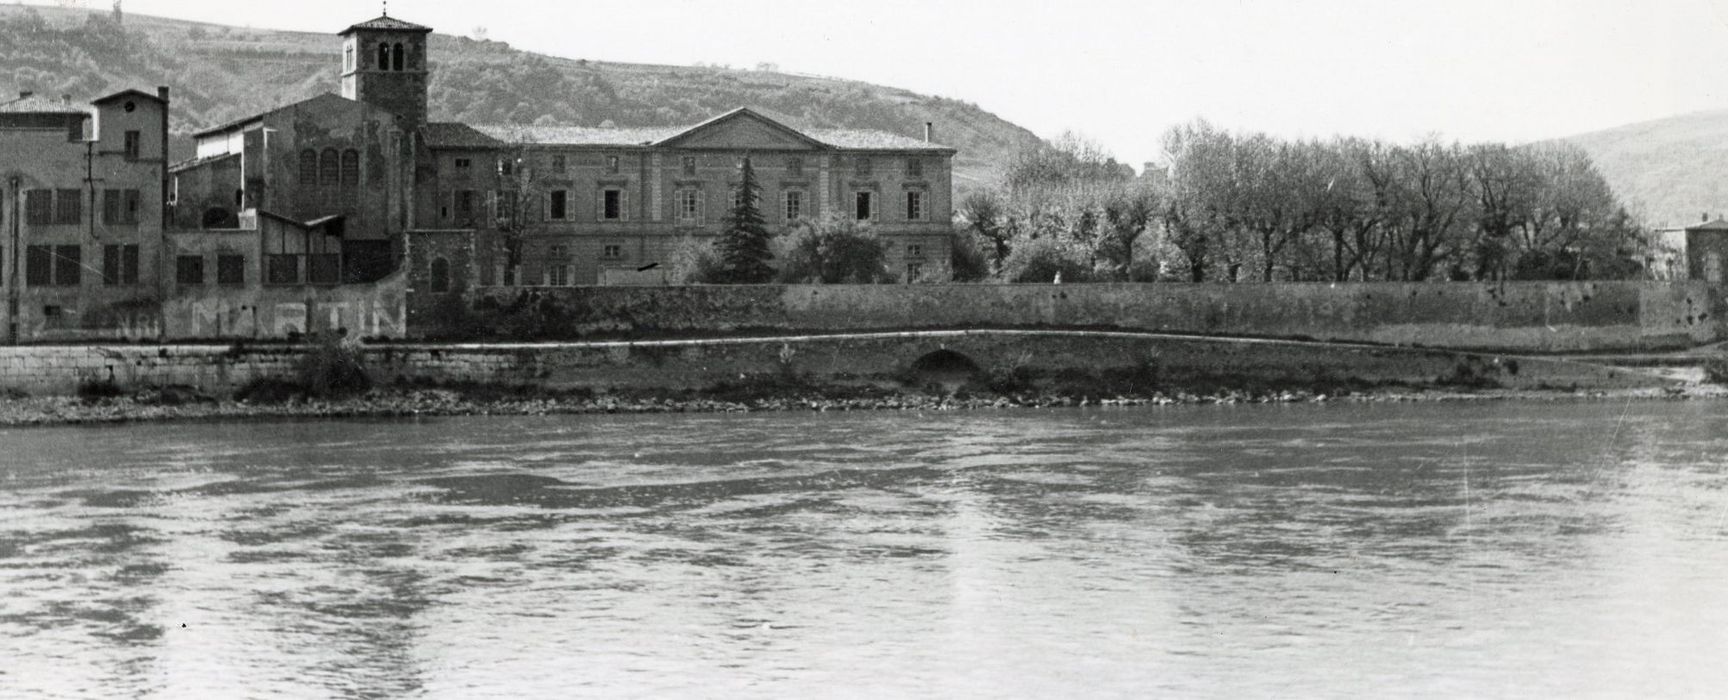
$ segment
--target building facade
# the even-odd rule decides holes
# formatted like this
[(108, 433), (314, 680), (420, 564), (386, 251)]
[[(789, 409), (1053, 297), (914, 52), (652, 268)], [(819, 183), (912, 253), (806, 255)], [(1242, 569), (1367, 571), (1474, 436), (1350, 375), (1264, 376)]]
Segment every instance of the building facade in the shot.
[(741, 108), (689, 126), (642, 128), (474, 125), (428, 122), (429, 28), (385, 16), (343, 30), (339, 93), (323, 94), (194, 134), (195, 156), (175, 165), (167, 162), (168, 93), (119, 92), (84, 106), (28, 95), (0, 105), (1, 266), (8, 296), (3, 319), (9, 342), (104, 339), (276, 337), (329, 329), (404, 336), (410, 308), (459, 301), (467, 290), (489, 287), (667, 284), (672, 252), (685, 241), (717, 238), (748, 159), (761, 186), (759, 206), (775, 234), (827, 216), (864, 222), (886, 240), (891, 271), (905, 281), (947, 279), (954, 149), (911, 137), (857, 130), (801, 130), (770, 114)]
[(7, 342), (123, 337), (149, 338), (161, 332), (153, 311), (166, 292), (160, 284), (164, 237), (167, 154), (168, 90), (162, 87), (156, 94), (128, 90), (100, 98), (86, 106), (74, 105), (68, 97), (55, 100), (27, 93), (0, 105), (0, 183), (6, 195), (0, 202), (0, 278), (5, 281), (6, 301), (0, 312)]

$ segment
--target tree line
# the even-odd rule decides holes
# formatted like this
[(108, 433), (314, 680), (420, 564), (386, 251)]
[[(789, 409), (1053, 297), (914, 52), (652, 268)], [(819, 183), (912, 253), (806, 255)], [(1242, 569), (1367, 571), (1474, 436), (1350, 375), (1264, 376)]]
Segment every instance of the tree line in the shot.
[(1092, 142), (1072, 134), (1013, 158), (1000, 186), (971, 193), (963, 199), (953, 268), (957, 279), (1016, 282), (1081, 281), (1377, 281), (1623, 279), (1644, 274), (1648, 233), (1617, 199), (1586, 153), (1568, 144), (1447, 143), (1432, 138), (1408, 145), (1356, 138), (1289, 140), (1258, 133), (1232, 133), (1198, 121), (1169, 129), (1162, 139), (1166, 168), (1136, 175)]

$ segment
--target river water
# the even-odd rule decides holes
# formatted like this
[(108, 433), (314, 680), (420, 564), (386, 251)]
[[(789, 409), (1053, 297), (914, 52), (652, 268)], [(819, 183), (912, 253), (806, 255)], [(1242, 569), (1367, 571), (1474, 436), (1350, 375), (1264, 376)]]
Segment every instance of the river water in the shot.
[(0, 430), (0, 697), (308, 698), (751, 697), (1721, 697), (1728, 678), (1728, 404), (1595, 402), (1258, 406), (932, 413), (610, 416), (176, 424)]

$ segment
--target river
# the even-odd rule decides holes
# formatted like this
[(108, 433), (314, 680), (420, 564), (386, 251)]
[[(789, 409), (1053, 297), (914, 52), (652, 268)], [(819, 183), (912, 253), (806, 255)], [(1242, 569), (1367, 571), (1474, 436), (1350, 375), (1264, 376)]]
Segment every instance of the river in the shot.
[(1728, 409), (1722, 402), (1357, 404), (990, 412), (609, 416), (209, 423), (0, 430), (0, 698), (1074, 697), (1718, 697), (1728, 685)]

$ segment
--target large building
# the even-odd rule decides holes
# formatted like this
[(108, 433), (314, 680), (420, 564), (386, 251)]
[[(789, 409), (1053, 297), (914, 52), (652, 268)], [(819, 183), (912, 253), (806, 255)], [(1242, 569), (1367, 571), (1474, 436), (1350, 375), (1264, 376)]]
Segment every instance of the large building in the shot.
[(320, 95), (195, 134), (195, 156), (177, 165), (168, 163), (168, 92), (122, 91), (82, 105), (27, 93), (0, 105), (0, 274), (7, 298), (0, 317), (7, 342), (259, 338), (339, 328), (367, 335), (405, 336), (411, 316), (484, 288), (667, 283), (670, 253), (685, 240), (718, 237), (746, 159), (758, 175), (763, 213), (775, 233), (820, 216), (865, 221), (886, 240), (891, 271), (906, 281), (947, 278), (954, 150), (932, 142), (931, 124), (923, 125), (924, 139), (872, 131), (799, 129), (767, 112), (741, 108), (693, 125), (645, 128), (469, 125), (428, 121), (431, 29), (385, 16), (342, 30), (340, 94)]
[(0, 310), (6, 341), (107, 337), (117, 329), (140, 336), (160, 333), (153, 309), (165, 296), (160, 269), (165, 217), (168, 117), (168, 89), (163, 87), (155, 94), (128, 90), (97, 99), (89, 105), (74, 104), (69, 96), (52, 99), (26, 92), (0, 106), (0, 224), (0, 277), (5, 283), (6, 303)]
[(717, 236), (744, 160), (749, 158), (763, 186), (761, 206), (774, 230), (825, 215), (866, 220), (888, 241), (892, 270), (907, 281), (944, 275), (948, 261), (952, 149), (924, 140), (880, 132), (845, 130), (799, 130), (761, 112), (742, 108), (690, 126), (643, 128), (472, 125), (428, 122), (429, 28), (385, 16), (348, 27), (343, 37), (341, 95), (323, 95), (197, 134), (197, 159), (174, 167), (174, 224), (181, 229), (254, 231), (255, 243), (230, 236), (260, 258), (246, 260), (247, 280), (269, 285), (326, 285), (375, 281), (401, 261), (416, 292), (446, 294), (472, 287), (664, 283), (668, 253), (684, 238)]

